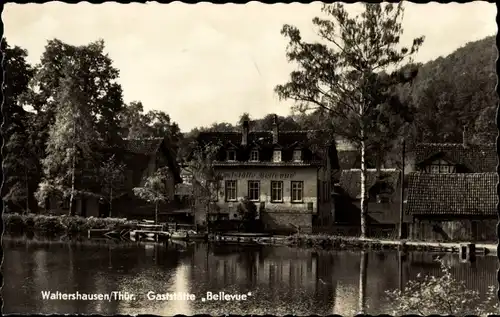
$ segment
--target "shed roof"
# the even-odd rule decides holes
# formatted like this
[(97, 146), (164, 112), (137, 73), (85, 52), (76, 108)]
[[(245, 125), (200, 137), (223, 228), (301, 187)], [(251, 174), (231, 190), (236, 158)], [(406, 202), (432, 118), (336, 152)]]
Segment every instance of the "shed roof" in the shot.
[(408, 179), (408, 193), (407, 212), (412, 215), (460, 215), (464, 216), (471, 215), (486, 215), (490, 216), (497, 215), (497, 209), (498, 197), (496, 191), (496, 186), (498, 182), (498, 173), (451, 173), (445, 174), (423, 173), (411, 173)]

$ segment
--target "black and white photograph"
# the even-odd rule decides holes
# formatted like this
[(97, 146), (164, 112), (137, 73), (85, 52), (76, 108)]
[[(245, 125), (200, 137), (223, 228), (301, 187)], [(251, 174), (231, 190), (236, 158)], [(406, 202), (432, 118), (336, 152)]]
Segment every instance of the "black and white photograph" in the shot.
[(52, 2), (3, 5), (2, 66), (4, 73), (2, 88), (2, 277), (2, 314), (187, 315), (331, 315), (354, 316), (358, 314), (486, 316), (500, 313), (497, 243), (498, 197), (497, 110), (497, 4), (477, 0), (466, 3), (359, 2), (263, 3), (128, 3)]

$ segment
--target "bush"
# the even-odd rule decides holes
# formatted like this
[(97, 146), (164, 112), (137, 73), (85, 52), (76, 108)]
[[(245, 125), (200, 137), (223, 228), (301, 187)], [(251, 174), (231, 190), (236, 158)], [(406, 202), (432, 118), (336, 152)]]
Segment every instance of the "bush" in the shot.
[(41, 215), (27, 214), (29, 215), (11, 214), (4, 214), (3, 218), (5, 226), (7, 232), (12, 233), (19, 233), (34, 232), (41, 233), (48, 236), (61, 235), (71, 235), (86, 234), (89, 229), (99, 229), (120, 230), (133, 228), (133, 224), (127, 220), (115, 218), (96, 218), (92, 217), (86, 218), (78, 216), (69, 216), (65, 215), (61, 216)]
[(34, 230), (45, 234), (50, 236), (62, 234), (66, 233), (66, 226), (62, 223), (61, 217), (53, 216), (37, 215), (33, 218), (34, 222)]
[(23, 215), (17, 214), (4, 214), (3, 221), (4, 219), (5, 230), (11, 233), (21, 233), (24, 231), (25, 227), (25, 218)]
[(64, 225), (66, 229), (67, 234), (72, 235), (86, 233), (90, 227), (89, 228), (89, 223), (86, 218), (76, 216), (74, 217), (62, 216), (61, 220)]
[(437, 259), (440, 263), (443, 276), (439, 277), (431, 276), (426, 276), (409, 282), (403, 291), (399, 290), (392, 290), (386, 292), (394, 310), (392, 314), (397, 315), (413, 314), (428, 315), (433, 314), (463, 316), (468, 315), (474, 315), (483, 316), (500, 313), (500, 307), (495, 292), (495, 287), (491, 286), (487, 294), (487, 299), (481, 302), (479, 292), (468, 289), (463, 281), (458, 281), (454, 279), (451, 273), (451, 266), (445, 265), (441, 259)]

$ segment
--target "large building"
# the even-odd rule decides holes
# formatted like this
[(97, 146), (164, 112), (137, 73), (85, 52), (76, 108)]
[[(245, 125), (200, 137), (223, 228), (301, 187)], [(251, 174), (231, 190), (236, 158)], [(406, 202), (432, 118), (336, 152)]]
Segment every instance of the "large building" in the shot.
[(469, 144), (464, 134), (464, 144), (419, 144), (415, 151), (414, 172), (409, 175), (408, 182), (408, 194), (407, 213), (412, 219), (410, 230), (411, 236), (416, 239), (447, 240), (497, 241), (496, 226), (498, 219), (497, 209), (498, 199), (496, 188), (498, 181), (497, 166), (498, 162), (495, 144), (483, 144), (479, 145)]
[[(198, 139), (199, 145), (217, 144), (219, 150), (213, 165), (215, 172), (221, 177), (218, 194), (213, 198), (217, 207), (219, 219), (239, 219), (238, 206), (241, 201), (246, 198), (255, 203), (260, 218), (267, 230), (293, 230), (299, 226), (303, 232), (311, 232), (313, 224), (325, 225), (332, 222), (332, 204), (330, 196), (332, 170), (337, 168), (335, 141), (325, 145), (313, 145), (311, 135), (312, 131), (279, 131), (276, 115), (272, 131), (250, 131), (249, 121), (245, 121), (240, 132), (201, 132)], [(199, 216), (197, 221), (203, 223), (204, 217)]]

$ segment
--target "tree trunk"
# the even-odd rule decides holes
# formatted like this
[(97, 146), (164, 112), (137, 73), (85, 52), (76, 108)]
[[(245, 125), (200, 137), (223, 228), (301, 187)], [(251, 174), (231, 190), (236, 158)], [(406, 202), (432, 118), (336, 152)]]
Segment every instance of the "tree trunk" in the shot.
[(156, 201), (155, 206), (155, 225), (159, 224), (158, 223), (158, 207), (159, 203), (160, 202)]
[(366, 237), (367, 227), (366, 218), (368, 210), (368, 197), (366, 189), (367, 177), (367, 170), (365, 158), (366, 154), (365, 151), (364, 130), (361, 130), (362, 141), (361, 142), (361, 185), (361, 201), (360, 205), (361, 213), (360, 215), (361, 237), (364, 238)]
[(358, 309), (358, 314), (365, 314), (366, 306), (366, 296), (367, 276), (368, 254), (367, 255), (366, 251), (361, 251), (360, 268), (359, 288)]
[(72, 216), (74, 215), (73, 206), (74, 197), (75, 189), (75, 176), (76, 158), (76, 154), (74, 150), (73, 155), (72, 161), (71, 182), (71, 192), (69, 206), (69, 215)]
[(25, 178), (26, 196), (26, 210), (25, 212), (26, 214), (29, 213), (30, 208), (29, 207), (29, 185), (27, 173), (27, 171), (25, 168)]
[(113, 190), (111, 187), (110, 192), (109, 208), (109, 218), (111, 218), (112, 214), (112, 206), (113, 194)]
[(76, 120), (77, 119), (73, 118), (73, 144), (72, 148), (73, 152), (72, 152), (71, 183), (71, 191), (69, 207), (69, 215), (72, 216), (74, 215), (73, 208), (74, 193), (75, 185), (75, 178), (76, 158)]

